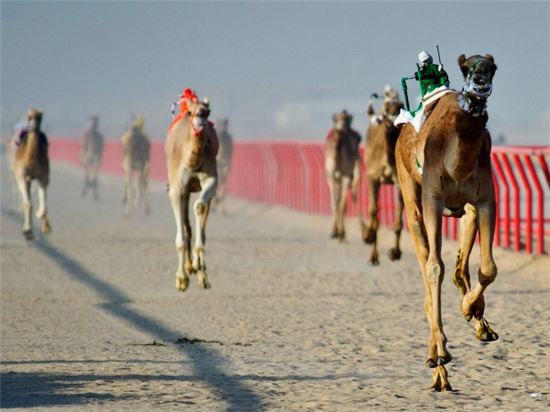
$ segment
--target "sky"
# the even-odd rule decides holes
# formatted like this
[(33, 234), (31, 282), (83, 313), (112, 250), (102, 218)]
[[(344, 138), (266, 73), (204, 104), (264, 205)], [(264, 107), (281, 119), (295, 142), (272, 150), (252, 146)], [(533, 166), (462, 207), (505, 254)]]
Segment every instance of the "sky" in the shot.
[[(469, 2), (395, 1), (198, 2), (150, 1), (0, 1), (0, 67), (0, 106), (2, 136), (9, 133), (14, 123), (32, 106), (44, 109), (44, 129), (51, 136), (80, 137), (90, 115), (100, 115), (100, 128), (108, 137), (120, 137), (133, 115), (142, 114), (145, 118), (145, 129), (152, 137), (164, 139), (170, 120), (170, 106), (183, 88), (190, 87), (211, 101), (212, 118), (229, 117), (232, 134), (238, 139), (323, 139), (331, 125), (331, 114), (346, 109), (354, 115), (353, 127), (364, 135), (368, 121), (365, 112), (371, 92), (381, 92), (387, 83), (399, 88), (400, 78), (415, 73), (418, 52), (424, 49), (436, 56), (436, 43), (440, 46), (442, 62), (450, 77), (451, 87), (461, 89), (463, 81), (457, 63), (457, 56), (491, 53), (498, 67), (494, 80), (494, 91), (488, 102), (489, 128), (494, 138), (503, 134), (508, 144), (550, 144), (550, 1)], [(417, 96), (417, 85), (409, 83), (409, 95)]]

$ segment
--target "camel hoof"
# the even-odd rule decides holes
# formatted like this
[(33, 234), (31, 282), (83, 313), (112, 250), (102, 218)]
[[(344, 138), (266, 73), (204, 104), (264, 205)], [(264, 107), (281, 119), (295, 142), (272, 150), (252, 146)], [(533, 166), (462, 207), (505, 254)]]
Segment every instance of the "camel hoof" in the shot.
[(23, 235), (26, 240), (33, 240), (34, 238), (34, 236), (32, 230), (23, 230)]
[(335, 231), (333, 231), (331, 232), (329, 237), (332, 239), (334, 239), (338, 238), (338, 233)]
[(51, 225), (50, 226), (49, 222), (46, 222), (42, 224), (42, 230), (43, 234), (51, 234), (52, 230)]
[(373, 229), (368, 227), (366, 235), (363, 236), (363, 241), (367, 244), (371, 244), (375, 241), (376, 237), (376, 231)]
[(452, 391), (452, 388), (447, 378), (447, 372), (444, 366), (438, 366), (434, 371), (432, 384), (431, 389), (437, 392)]
[(188, 288), (189, 284), (189, 280), (188, 276), (185, 275), (183, 276), (176, 275), (176, 286), (177, 290), (183, 292)]
[(206, 273), (202, 271), (198, 272), (198, 281), (199, 287), (203, 288), (204, 289), (210, 289), (211, 287), (211, 286), (207, 279)]
[(373, 266), (377, 266), (379, 265), (379, 261), (378, 254), (372, 254), (369, 260), (370, 264)]
[(498, 334), (491, 328), (489, 324), (485, 319), (481, 319), (479, 328), (476, 332), (476, 338), (481, 341), (486, 342), (492, 342), (498, 340), (499, 338)]
[(468, 322), (470, 322), (472, 318), (472, 315), (470, 314), (468, 314), (464, 316), (465, 320)]
[(401, 253), (400, 249), (396, 248), (393, 248), (389, 250), (388, 255), (390, 260), (393, 261), (399, 260), (401, 257)]

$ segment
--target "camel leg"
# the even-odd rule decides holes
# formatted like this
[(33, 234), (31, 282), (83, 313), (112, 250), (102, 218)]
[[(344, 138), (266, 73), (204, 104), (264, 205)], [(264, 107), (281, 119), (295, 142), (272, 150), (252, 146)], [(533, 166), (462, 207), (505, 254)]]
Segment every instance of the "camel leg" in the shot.
[(479, 228), (480, 238), (481, 261), (478, 273), (478, 282), (475, 287), (467, 292), (463, 297), (461, 305), (462, 313), (467, 320), (473, 317), (478, 321), (473, 324), (476, 329), (476, 336), (479, 340), (490, 342), (498, 339), (498, 334), (492, 329), (487, 321), (483, 316), (485, 307), (484, 294), (485, 289), (494, 281), (497, 275), (497, 268), (492, 253), (492, 246), (495, 224), (495, 201), (491, 200), (477, 206), (477, 224)]
[(194, 251), (193, 262), (193, 267), (197, 270), (199, 286), (205, 289), (207, 289), (211, 287), (208, 281), (206, 271), (206, 263), (204, 254), (205, 236), (205, 227), (209, 212), (211, 201), (216, 192), (217, 184), (217, 177), (211, 176), (207, 176), (200, 179), (202, 189), (197, 200), (194, 202), (195, 223), (196, 231)]
[(125, 206), (125, 211), (126, 217), (130, 215), (133, 199), (133, 188), (132, 175), (133, 173), (131, 167), (126, 173), (126, 181), (123, 199), (123, 203)]
[(337, 210), (339, 202), (340, 191), (340, 182), (331, 176), (329, 176), (328, 181), (329, 188), (331, 201), (331, 207), (333, 214), (333, 222), (332, 229), (330, 234), (330, 238), (334, 239), (338, 237), (338, 212)]
[[(189, 278), (184, 268), (184, 247), (185, 243), (183, 233), (184, 233), (183, 220), (183, 212), (188, 206), (183, 204), (184, 196), (182, 196), (177, 188), (171, 186), (169, 192), (169, 196), (176, 223), (176, 233), (175, 244), (178, 255), (178, 268), (176, 274), (176, 288), (180, 291), (185, 291), (189, 285)], [(188, 202), (189, 198), (188, 194), (185, 200)], [(189, 243), (190, 239), (186, 237), (187, 243)]]
[(89, 182), (89, 177), (88, 166), (87, 162), (85, 162), (83, 163), (84, 175), (84, 183), (83, 188), (81, 194), (83, 197), (86, 196), (88, 187), (90, 183)]
[(146, 214), (150, 214), (151, 212), (150, 200), (148, 194), (148, 181), (149, 165), (147, 164), (140, 174), (139, 191), (140, 189), (140, 199), (144, 204), (144, 209)]
[(16, 181), (21, 195), (22, 201), (22, 206), (24, 218), (23, 229), (22, 233), (27, 240), (32, 240), (34, 237), (32, 231), (32, 213), (31, 192), (30, 194), (31, 186), (31, 181), (26, 179), (24, 176), (20, 176)]
[(369, 220), (366, 230), (363, 234), (363, 239), (365, 243), (372, 244), (371, 257), (370, 255), (369, 262), (374, 266), (379, 264), (377, 245), (377, 231), (379, 226), (378, 213), (378, 198), (380, 186), (380, 182), (376, 179), (368, 178), (367, 181), (369, 204), (368, 208)]
[[(429, 251), (426, 233), (423, 223), (422, 206), (418, 199), (420, 192), (410, 177), (405, 176), (405, 172), (400, 174), (400, 184), (404, 200), (405, 210), (407, 214), (409, 230), (411, 234), (423, 279), (425, 296), (424, 301), (424, 309), (431, 331), (434, 327), (432, 291), (425, 272)], [(437, 364), (437, 349), (431, 333), (428, 342), (428, 358), (426, 365), (430, 368), (434, 368), (433, 376), (432, 389), (437, 391), (452, 390), (447, 378), (447, 373), (445, 367)]]
[(92, 167), (91, 174), (92, 172), (91, 183), (93, 192), (93, 196), (94, 200), (98, 201), (98, 182), (99, 166), (99, 162), (95, 161), (92, 163)]
[(347, 208), (347, 200), (348, 190), (351, 186), (351, 179), (348, 177), (342, 177), (340, 188), (339, 204), (337, 206), (337, 220), (338, 234), (338, 238), (340, 242), (344, 242), (346, 237), (345, 228), (345, 216)]
[(430, 350), (428, 362), (441, 366), (451, 361), (452, 358), (446, 347), (447, 339), (444, 333), (443, 328), (441, 312), (441, 286), (444, 275), (444, 265), (441, 256), (441, 247), (442, 237), (441, 233), (443, 204), (441, 200), (435, 197), (430, 192), (423, 193), (422, 205), (424, 225), (428, 242), (428, 256), (425, 267), (424, 274), (425, 279), (430, 291), (432, 307), (432, 311), (431, 336), (432, 346)]
[(22, 204), (22, 200), (20, 198), (20, 192), (17, 181), (14, 174), (12, 173), (11, 185), (12, 189), (12, 210), (15, 212), (21, 209)]
[(403, 226), (403, 215), (404, 203), (402, 194), (399, 188), (397, 194), (397, 204), (395, 210), (395, 221), (394, 225), (395, 243), (393, 248), (389, 250), (388, 255), (391, 261), (399, 260), (401, 256), (400, 242), (400, 238)]
[(183, 201), (182, 208), (183, 206), (184, 229), (184, 267), (185, 271), (188, 275), (192, 275), (195, 271), (192, 262), (192, 254), (191, 249), (192, 233), (189, 216), (190, 193), (186, 193), (183, 197)]
[(44, 234), (48, 234), (51, 233), (51, 228), (48, 217), (47, 212), (47, 183), (43, 181), (38, 181), (38, 187), (39, 207), (36, 213), (36, 217), (41, 221), (41, 229)]

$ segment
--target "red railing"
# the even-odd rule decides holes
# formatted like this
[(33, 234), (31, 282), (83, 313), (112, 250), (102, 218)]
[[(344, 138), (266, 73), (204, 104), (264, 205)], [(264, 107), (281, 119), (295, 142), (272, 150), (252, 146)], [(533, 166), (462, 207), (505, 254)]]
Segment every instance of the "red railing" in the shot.
[[(330, 215), (330, 197), (324, 169), (323, 145), (319, 143), (272, 141), (241, 142), (235, 143), (232, 165), (232, 170), (228, 185), (229, 195), (259, 202), (283, 206), (308, 213)], [(493, 147), (492, 156), (494, 181), (497, 199), (497, 224), (495, 234), (495, 245), (529, 253), (544, 254), (548, 249), (548, 240), (550, 232), (550, 210), (550, 174), (548, 164), (550, 146), (514, 147)], [(80, 142), (73, 139), (51, 139), (50, 154), (53, 159), (78, 165), (79, 161)], [(387, 226), (393, 225), (396, 189), (391, 185), (382, 185), (379, 202), (380, 221)], [(106, 144), (102, 167), (103, 171), (117, 174), (122, 173), (122, 153), (120, 143), (110, 139)], [(151, 177), (160, 180), (166, 179), (166, 166), (162, 141), (154, 141), (152, 146)], [(349, 202), (348, 212), (350, 216), (366, 212), (369, 199), (364, 182), (361, 182), (359, 193), (359, 211)], [(444, 218), (442, 230), (445, 237), (456, 239), (458, 235), (458, 219)]]

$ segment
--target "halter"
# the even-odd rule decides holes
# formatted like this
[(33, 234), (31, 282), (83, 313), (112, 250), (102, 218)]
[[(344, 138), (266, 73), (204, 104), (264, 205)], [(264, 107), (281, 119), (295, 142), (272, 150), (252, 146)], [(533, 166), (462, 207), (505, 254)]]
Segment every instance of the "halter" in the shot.
[(481, 62), (488, 60), (484, 58), (481, 58), (476, 60), (469, 70), (465, 80), (466, 80), (461, 92), (458, 97), (459, 106), (465, 111), (475, 117), (486, 115), (486, 107), (487, 99), (492, 92), (492, 85), (489, 86), (486, 92), (480, 92), (476, 89), (476, 85), (471, 83), (474, 71)]
[[(195, 137), (199, 137), (202, 132), (203, 131), (205, 126), (204, 126), (200, 129), (195, 128), (194, 124), (193, 123), (193, 119), (195, 116), (195, 114), (190, 112), (189, 121), (188, 119), (191, 128)], [(196, 114), (196, 111), (195, 112)]]

